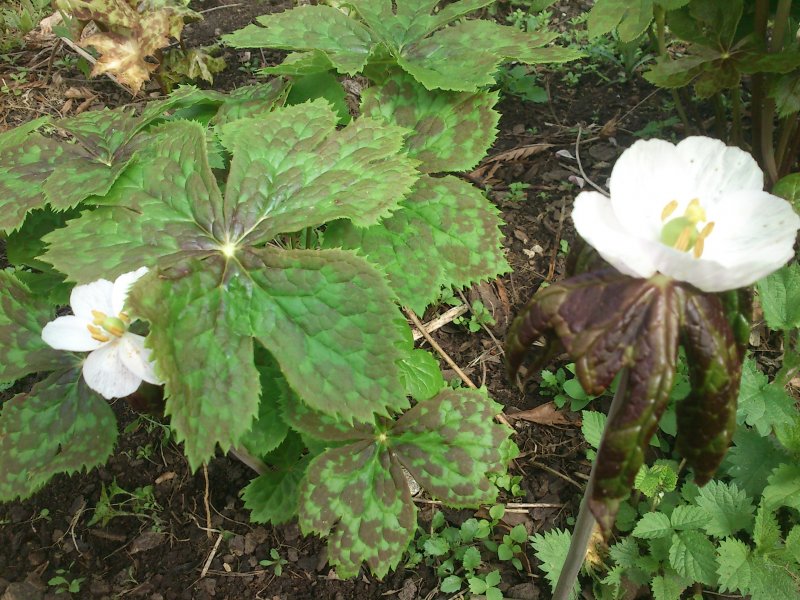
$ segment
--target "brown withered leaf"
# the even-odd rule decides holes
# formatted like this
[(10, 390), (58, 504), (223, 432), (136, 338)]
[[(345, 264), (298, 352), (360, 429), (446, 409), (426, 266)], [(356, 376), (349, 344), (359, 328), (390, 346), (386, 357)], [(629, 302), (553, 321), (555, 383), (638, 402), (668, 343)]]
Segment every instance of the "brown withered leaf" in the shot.
[(510, 420), (523, 420), (528, 422), (551, 426), (556, 425), (573, 425), (574, 423), (566, 416), (565, 412), (557, 409), (552, 401), (531, 409), (514, 413), (509, 413), (505, 416)]

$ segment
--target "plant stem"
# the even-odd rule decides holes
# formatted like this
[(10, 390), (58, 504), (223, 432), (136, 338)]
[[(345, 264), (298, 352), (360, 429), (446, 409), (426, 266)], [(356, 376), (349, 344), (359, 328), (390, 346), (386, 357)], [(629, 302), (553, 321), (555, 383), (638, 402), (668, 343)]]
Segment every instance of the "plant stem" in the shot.
[[(666, 38), (666, 12), (664, 8), (659, 5), (654, 5), (654, 12), (656, 27), (656, 39), (658, 54), (663, 59), (667, 59)], [(676, 111), (684, 127), (687, 134), (692, 130), (691, 125), (684, 107), (679, 93), (677, 89), (670, 89)], [(652, 30), (648, 31), (652, 34)]]
[[(595, 481), (597, 459), (595, 459), (591, 471), (589, 481), (584, 492), (575, 526), (572, 535), (569, 550), (558, 580), (553, 596), (553, 600), (568, 600), (586, 556), (587, 547), (595, 525), (595, 519), (588, 506), (588, 498), (591, 496)], [(609, 409), (607, 423), (611, 422), (623, 405), (623, 399), (626, 393), (628, 378), (628, 369), (623, 369), (620, 381)], [(605, 430), (599, 447), (601, 447), (606, 434)]]
[(721, 92), (716, 92), (713, 97), (713, 104), (715, 113), (714, 122), (717, 136), (722, 140), (726, 140), (727, 136), (726, 121), (726, 114), (723, 101), (723, 97)]
[(779, 0), (776, 10), (770, 47), (770, 52), (780, 52), (783, 48), (786, 29), (789, 22), (792, 0)]
[(798, 124), (798, 113), (792, 113), (782, 121), (780, 128), (780, 135), (776, 151), (776, 161), (779, 177), (784, 176), (790, 172), (795, 155), (787, 153), (790, 142)]
[[(751, 108), (752, 132), (751, 145), (756, 158), (759, 164), (764, 167), (762, 135), (764, 88), (764, 74), (753, 74), (752, 79)], [(754, 24), (754, 34), (761, 43), (762, 47), (767, 47), (767, 27), (769, 12), (769, 0), (756, 0)]]
[(742, 108), (741, 87), (736, 85), (731, 92), (732, 120), (731, 141), (737, 146), (742, 147), (743, 143), (742, 118)]

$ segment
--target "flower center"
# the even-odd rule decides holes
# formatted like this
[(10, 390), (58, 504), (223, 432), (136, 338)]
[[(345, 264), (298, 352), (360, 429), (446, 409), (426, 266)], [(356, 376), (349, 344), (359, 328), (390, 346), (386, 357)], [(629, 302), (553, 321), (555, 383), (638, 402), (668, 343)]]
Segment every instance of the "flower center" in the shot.
[[(667, 220), (677, 208), (679, 202), (672, 200), (662, 209), (661, 220), (664, 224), (661, 231), (660, 242), (681, 252), (692, 251), (695, 258), (700, 258), (703, 252), (705, 239), (713, 232), (714, 222), (707, 222), (706, 212), (700, 203), (699, 199), (695, 198), (690, 201), (683, 215), (672, 219)], [(697, 230), (700, 223), (706, 223), (701, 230)]]
[(118, 338), (126, 333), (131, 322), (130, 318), (125, 312), (121, 312), (117, 317), (110, 317), (100, 311), (92, 310), (93, 322), (87, 326), (92, 338), (101, 342), (107, 342), (111, 340), (112, 336)]

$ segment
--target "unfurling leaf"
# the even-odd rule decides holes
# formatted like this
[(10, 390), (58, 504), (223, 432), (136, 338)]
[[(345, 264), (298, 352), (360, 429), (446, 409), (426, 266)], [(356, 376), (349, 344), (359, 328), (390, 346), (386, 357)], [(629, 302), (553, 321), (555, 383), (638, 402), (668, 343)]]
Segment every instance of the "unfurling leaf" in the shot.
[[(723, 457), (735, 425), (736, 402), (741, 364), (737, 346), (721, 301), (715, 296), (704, 294), (692, 287), (660, 275), (647, 279), (634, 279), (610, 269), (573, 277), (539, 291), (512, 324), (507, 335), (506, 352), (510, 376), (516, 376), (529, 349), (541, 337), (551, 337), (569, 353), (576, 365), (576, 374), (587, 393), (600, 394), (607, 388), (618, 371), (625, 368), (627, 373), (617, 393), (623, 394), (619, 407), (609, 418), (599, 452), (589, 505), (607, 536), (610, 532), (620, 501), (626, 496), (643, 460), (644, 453), (668, 401), (673, 381), (679, 343), (683, 345), (690, 360), (693, 392), (678, 407), (678, 443), (701, 483), (707, 481)], [(548, 343), (528, 372), (535, 371), (557, 344)]]

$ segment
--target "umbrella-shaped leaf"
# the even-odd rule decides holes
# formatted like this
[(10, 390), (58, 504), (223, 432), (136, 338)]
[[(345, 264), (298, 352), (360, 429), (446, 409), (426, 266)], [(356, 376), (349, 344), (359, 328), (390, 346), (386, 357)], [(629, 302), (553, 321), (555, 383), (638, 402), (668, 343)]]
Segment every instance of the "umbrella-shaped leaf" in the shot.
[(108, 404), (86, 386), (77, 369), (68, 369), (57, 372), (35, 385), (30, 392), (18, 395), (4, 403), (0, 417), (0, 500), (8, 501), (18, 497), (27, 497), (40, 488), (55, 474), (61, 472), (71, 473), (103, 463), (111, 453), (117, 434), (116, 418)]
[(402, 126), (413, 131), (406, 141), (406, 146), (410, 156), (420, 161), (420, 170), (427, 173), (470, 170), (479, 162), (495, 139), (499, 114), (493, 108), (498, 98), (497, 93), (481, 92), (450, 92), (439, 90), (428, 90), (407, 74), (398, 73), (391, 77), (379, 87), (368, 88), (362, 95), (362, 114)]
[[(463, 286), (484, 279), (492, 278), (508, 271), (508, 265), (501, 251), (500, 221), (496, 210), (476, 188), (449, 175), (443, 178), (424, 177), (420, 179), (411, 195), (401, 203), (401, 208), (391, 217), (372, 227), (360, 229), (344, 221), (333, 223), (326, 232), (325, 243), (327, 247), (351, 248), (363, 254), (372, 262), (379, 265), (389, 276), (391, 285), (402, 303), (421, 313), (428, 304), (437, 298), (442, 286)], [(413, 272), (408, 269), (409, 263), (418, 266)]]
[(220, 130), (222, 143), (234, 154), (225, 199), (228, 236), (252, 244), (267, 241), (279, 233), (294, 231), (338, 218), (348, 218), (360, 226), (370, 225), (389, 214), (417, 177), (411, 161), (394, 158), (401, 150), (403, 130), (366, 118), (357, 119), (340, 131), (335, 130), (337, 117), (325, 100), (289, 107), (254, 120), (245, 119), (226, 124)]
[(412, 538), (416, 524), (416, 512), (401, 465), (406, 468), (419, 483), (451, 506), (471, 506), (495, 500), (497, 490), (488, 480), (487, 473), (501, 471), (505, 468), (503, 451), (510, 431), (492, 419), (500, 407), (477, 390), (445, 390), (430, 400), (419, 403), (389, 427), (377, 425), (373, 431), (354, 432), (354, 443), (325, 451), (311, 462), (301, 489), (300, 525), (303, 531), (329, 535), (329, 558), (337, 567), (340, 576), (355, 576), (361, 563), (365, 561), (376, 576), (381, 577), (397, 565)]

